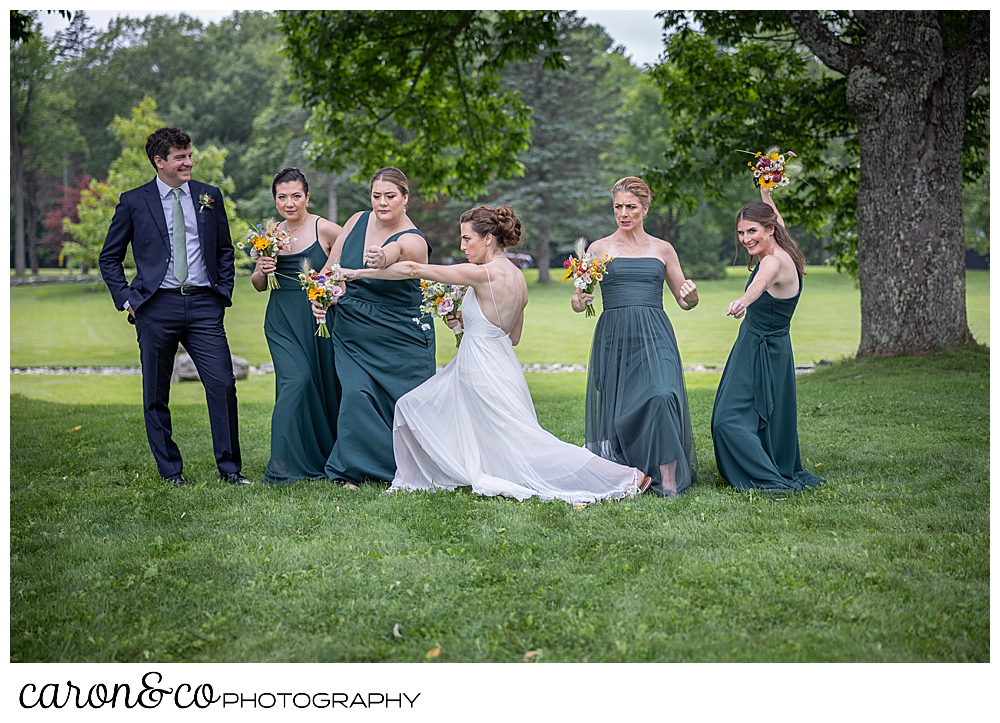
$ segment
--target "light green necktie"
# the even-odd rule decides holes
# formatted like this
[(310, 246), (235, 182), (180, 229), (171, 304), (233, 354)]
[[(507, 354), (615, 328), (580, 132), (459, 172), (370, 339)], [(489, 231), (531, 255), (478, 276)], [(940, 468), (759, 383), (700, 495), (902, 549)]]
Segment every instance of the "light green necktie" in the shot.
[(187, 280), (188, 275), (185, 222), (180, 200), (181, 188), (175, 188), (171, 190), (174, 197), (172, 213), (174, 267), (173, 272), (175, 278), (182, 284)]

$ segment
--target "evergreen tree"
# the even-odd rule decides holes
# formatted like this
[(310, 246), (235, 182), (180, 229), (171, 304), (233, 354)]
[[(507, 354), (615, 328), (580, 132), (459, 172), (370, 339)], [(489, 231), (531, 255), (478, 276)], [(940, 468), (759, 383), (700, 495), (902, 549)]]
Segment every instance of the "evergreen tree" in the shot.
[(558, 43), (566, 66), (557, 70), (546, 70), (544, 51), (531, 59), (511, 64), (503, 73), (504, 88), (519, 93), (521, 101), (531, 108), (533, 124), (530, 147), (518, 157), (525, 174), (518, 180), (493, 184), (490, 195), (496, 202), (511, 205), (524, 222), (523, 242), (535, 253), (539, 272), (538, 283), (548, 283), (553, 251), (568, 253), (577, 237), (584, 237), (591, 241), (615, 230), (614, 221), (609, 211), (609, 190), (614, 181), (604, 163), (619, 127), (616, 113), (622, 101), (619, 89), (606, 87), (604, 81), (611, 69), (609, 54), (613, 43), (600, 26), (590, 25), (572, 11), (561, 16), (558, 25)]

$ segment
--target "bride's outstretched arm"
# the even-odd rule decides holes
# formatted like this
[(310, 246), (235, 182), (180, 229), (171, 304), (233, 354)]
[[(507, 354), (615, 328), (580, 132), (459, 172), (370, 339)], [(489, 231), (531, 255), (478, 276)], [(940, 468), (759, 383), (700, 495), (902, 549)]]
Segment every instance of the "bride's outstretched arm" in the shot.
[(401, 261), (381, 269), (350, 269), (342, 268), (341, 272), (345, 279), (349, 280), (367, 278), (390, 280), (423, 279), (449, 284), (462, 285), (473, 285), (487, 281), (486, 273), (482, 266), (470, 263), (447, 265), (422, 264), (411, 261)]

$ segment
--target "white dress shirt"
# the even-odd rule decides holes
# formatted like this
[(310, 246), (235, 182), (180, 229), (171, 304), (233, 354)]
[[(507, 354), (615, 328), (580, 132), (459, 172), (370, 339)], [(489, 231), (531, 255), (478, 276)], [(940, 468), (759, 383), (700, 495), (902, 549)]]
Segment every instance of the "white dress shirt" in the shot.
[[(180, 202), (185, 221), (188, 273), (185, 285), (209, 286), (210, 282), (204, 261), (198, 231), (197, 210), (188, 183), (181, 185)], [(177, 288), (181, 285), (173, 275), (174, 264), (173, 259), (173, 206), (174, 198), (171, 188), (157, 176), (156, 181), (165, 217), (169, 241), (170, 257), (166, 274), (159, 288)]]

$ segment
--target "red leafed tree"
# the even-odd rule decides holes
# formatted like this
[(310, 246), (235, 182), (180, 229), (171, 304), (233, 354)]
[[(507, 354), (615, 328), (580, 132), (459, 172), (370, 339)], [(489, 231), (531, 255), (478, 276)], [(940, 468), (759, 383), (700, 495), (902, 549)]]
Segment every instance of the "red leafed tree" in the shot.
[(91, 178), (85, 175), (79, 179), (74, 187), (59, 186), (62, 195), (57, 205), (45, 214), (42, 224), (48, 233), (40, 239), (39, 243), (52, 249), (54, 256), (58, 256), (63, 247), (64, 243), (72, 241), (72, 237), (64, 228), (63, 220), (67, 218), (74, 223), (79, 223), (77, 208), (80, 201), (81, 190), (88, 188)]

